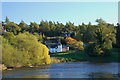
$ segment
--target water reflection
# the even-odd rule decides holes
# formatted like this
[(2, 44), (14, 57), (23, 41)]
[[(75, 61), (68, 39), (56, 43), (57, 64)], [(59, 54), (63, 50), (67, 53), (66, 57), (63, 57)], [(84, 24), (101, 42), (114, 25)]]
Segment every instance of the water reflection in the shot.
[(104, 73), (97, 72), (93, 72), (89, 75), (91, 79), (92, 78), (118, 78), (118, 74), (106, 73), (108, 72)]
[[(2, 76), (4, 78), (21, 78), (34, 76), (38, 75), (44, 75), (46, 71), (47, 73), (50, 67), (50, 65), (41, 65), (43, 66), (29, 67), (17, 68), (13, 68), (15, 69), (8, 71), (10, 70), (7, 70), (3, 71)], [(45, 76), (43, 76), (43, 77), (44, 77)]]
[(40, 75), (34, 76), (22, 77), (25, 78), (50, 78), (50, 75), (48, 74), (44, 74), (46, 75)]
[(55, 64), (40, 66), (29, 68), (31, 67), (21, 68), (14, 69), (11, 71), (3, 71), (3, 78), (117, 78), (118, 76), (118, 63), (98, 63), (82, 62), (72, 62), (68, 63), (63, 63)]

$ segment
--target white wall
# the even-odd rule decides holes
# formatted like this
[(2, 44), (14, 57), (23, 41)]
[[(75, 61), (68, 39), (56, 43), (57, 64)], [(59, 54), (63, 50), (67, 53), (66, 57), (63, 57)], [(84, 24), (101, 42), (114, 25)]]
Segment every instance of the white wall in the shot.
[(58, 45), (58, 48), (49, 48), (50, 53), (62, 52), (62, 45)]

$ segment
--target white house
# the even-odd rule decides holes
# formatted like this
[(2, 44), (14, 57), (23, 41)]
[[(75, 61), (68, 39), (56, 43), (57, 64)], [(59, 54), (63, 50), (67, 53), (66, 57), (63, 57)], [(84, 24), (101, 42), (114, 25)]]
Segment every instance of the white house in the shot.
[(62, 44), (54, 44), (48, 47), (49, 49), (50, 54), (51, 53), (62, 52)]
[(59, 42), (60, 43), (55, 43), (45, 42), (45, 44), (49, 49), (50, 54), (51, 53), (64, 52), (69, 51), (69, 47), (65, 45), (63, 45)]

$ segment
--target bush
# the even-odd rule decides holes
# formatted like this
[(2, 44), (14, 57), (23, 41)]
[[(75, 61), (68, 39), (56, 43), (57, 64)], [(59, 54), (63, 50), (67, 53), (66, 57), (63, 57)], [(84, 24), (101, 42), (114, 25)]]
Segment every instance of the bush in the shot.
[(33, 35), (39, 40), (37, 41), (43, 42), (43, 38), (42, 35), (38, 35), (38, 33), (34, 33)]
[[(8, 66), (10, 67), (23, 66), (38, 65), (45, 64), (49, 64), (50, 62), (50, 56), (48, 54), (48, 48), (44, 45), (42, 43), (38, 42), (38, 39), (33, 35), (26, 32), (27, 33), (21, 33), (17, 35), (16, 35), (14, 39), (9, 39), (8, 40), (2, 37), (2, 43), (3, 41), (2, 47), (3, 55), (3, 59), (2, 63), (6, 65), (8, 68)], [(13, 40), (14, 44), (13, 42), (12, 45), (8, 42), (12, 42), (10, 41)]]
[(66, 40), (66, 43), (71, 47), (69, 48), (80, 50), (84, 50), (83, 43), (82, 41), (78, 41), (70, 37), (66, 37), (65, 42)]
[(94, 56), (92, 57), (98, 56), (109, 55), (110, 53), (110, 49), (109, 49), (102, 47), (101, 46), (101, 45), (95, 43), (93, 44), (88, 44), (90, 45), (86, 46), (85, 51), (89, 56)]
[(103, 50), (102, 52), (101, 48), (99, 48), (99, 45), (93, 44), (89, 44), (85, 49), (85, 51), (88, 55), (93, 56), (98, 56), (103, 54)]

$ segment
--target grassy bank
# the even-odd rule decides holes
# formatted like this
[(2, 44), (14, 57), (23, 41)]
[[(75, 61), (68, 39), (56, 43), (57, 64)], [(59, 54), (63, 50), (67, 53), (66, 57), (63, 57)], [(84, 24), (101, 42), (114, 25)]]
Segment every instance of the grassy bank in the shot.
[(112, 49), (111, 54), (108, 56), (95, 57), (91, 57), (89, 56), (83, 51), (70, 52), (64, 53), (59, 53), (51, 54), (51, 57), (53, 57), (57, 59), (57, 57), (60, 61), (58, 62), (73, 62), (84, 61), (97, 62), (120, 62), (120, 59), (118, 59), (119, 54), (120, 55), (118, 51), (118, 49)]

